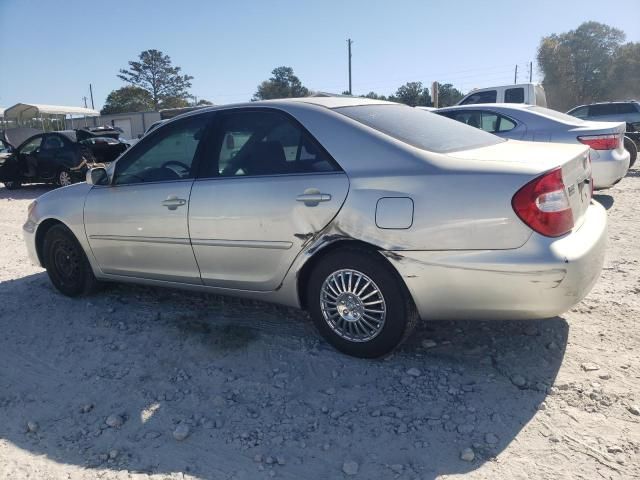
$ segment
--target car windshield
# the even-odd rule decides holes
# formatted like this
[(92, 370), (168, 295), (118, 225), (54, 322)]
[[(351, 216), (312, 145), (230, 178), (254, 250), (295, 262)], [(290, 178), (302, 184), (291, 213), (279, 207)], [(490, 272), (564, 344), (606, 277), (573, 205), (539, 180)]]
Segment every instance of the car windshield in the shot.
[(401, 105), (388, 104), (390, 105), (370, 105), (343, 107), (336, 108), (335, 111), (399, 140), (415, 147), (433, 152), (442, 153), (475, 148), (497, 144), (506, 141), (494, 135), (436, 114)]
[(566, 123), (573, 125), (581, 124), (585, 122), (577, 117), (554, 110), (542, 107), (536, 106), (529, 106), (528, 109), (543, 116), (557, 120)]

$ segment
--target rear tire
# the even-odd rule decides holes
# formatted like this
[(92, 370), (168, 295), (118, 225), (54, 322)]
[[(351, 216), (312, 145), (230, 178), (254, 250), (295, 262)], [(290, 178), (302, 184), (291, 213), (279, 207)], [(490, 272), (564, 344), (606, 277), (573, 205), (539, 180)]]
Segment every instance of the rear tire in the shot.
[(417, 322), (418, 315), (414, 305), (400, 277), (379, 253), (355, 248), (336, 250), (328, 254), (317, 264), (311, 273), (307, 289), (307, 305), (312, 318), (321, 335), (338, 350), (352, 356), (364, 358), (375, 358), (388, 354), (402, 343), (409, 335)]
[(633, 167), (636, 161), (638, 153), (638, 149), (636, 145), (631, 138), (625, 136), (624, 139), (624, 147), (630, 154), (630, 163), (629, 168)]
[(97, 290), (99, 283), (95, 277), (83, 249), (71, 231), (65, 225), (55, 225), (46, 232), (43, 247), (43, 254), (44, 266), (53, 285), (62, 293), (67, 296), (74, 297), (91, 293)]
[(21, 188), (22, 184), (20, 181), (7, 181), (9, 182), (4, 182), (4, 185), (7, 190), (15, 190)]

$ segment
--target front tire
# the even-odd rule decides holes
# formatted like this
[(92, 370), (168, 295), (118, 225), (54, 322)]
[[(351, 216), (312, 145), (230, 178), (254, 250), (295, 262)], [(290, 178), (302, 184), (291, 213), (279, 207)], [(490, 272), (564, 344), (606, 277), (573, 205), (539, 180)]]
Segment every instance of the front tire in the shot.
[(99, 284), (94, 275), (83, 249), (71, 231), (63, 225), (55, 225), (46, 232), (43, 247), (44, 266), (53, 285), (66, 296), (73, 297), (91, 293), (96, 290)]
[(307, 302), (310, 314), (321, 335), (338, 350), (352, 356), (364, 358), (376, 358), (389, 353), (398, 346), (411, 332), (417, 321), (418, 316), (414, 305), (400, 277), (379, 253), (362, 249), (353, 249), (349, 248), (329, 253), (317, 264), (311, 274), (307, 289)]

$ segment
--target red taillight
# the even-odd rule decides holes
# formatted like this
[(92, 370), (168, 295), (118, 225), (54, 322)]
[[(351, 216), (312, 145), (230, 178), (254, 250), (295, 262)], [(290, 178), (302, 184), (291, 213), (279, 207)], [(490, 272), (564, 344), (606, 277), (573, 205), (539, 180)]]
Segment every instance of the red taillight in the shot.
[(516, 193), (512, 200), (512, 207), (519, 218), (533, 230), (543, 235), (551, 237), (558, 237), (570, 231), (574, 225), (573, 215), (562, 177), (562, 171), (559, 167), (529, 182)]
[(617, 149), (622, 143), (622, 135), (618, 134), (608, 134), (604, 135), (599, 135), (581, 136), (577, 137), (580, 142), (590, 147), (595, 150), (610, 150)]

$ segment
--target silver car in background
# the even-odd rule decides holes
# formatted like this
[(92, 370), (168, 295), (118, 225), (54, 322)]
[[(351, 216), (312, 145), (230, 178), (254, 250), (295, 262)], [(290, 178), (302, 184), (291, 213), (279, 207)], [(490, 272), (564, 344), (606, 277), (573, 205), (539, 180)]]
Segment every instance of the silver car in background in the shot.
[(477, 104), (438, 109), (435, 113), (487, 131), (503, 138), (541, 142), (551, 142), (588, 145), (591, 149), (590, 156), (592, 163), (594, 187), (600, 189), (612, 187), (626, 175), (630, 162), (629, 152), (624, 149), (623, 142), (625, 127), (625, 122), (603, 122), (585, 121), (569, 115), (539, 106), (515, 104)]
[(90, 170), (86, 182), (46, 193), (30, 205), (23, 233), (32, 260), (46, 268), (51, 281), (64, 295), (75, 296), (89, 292), (101, 281), (132, 282), (249, 297), (307, 309), (322, 335), (339, 350), (360, 357), (384, 356), (408, 336), (418, 318), (506, 319), (551, 317), (569, 309), (588, 293), (601, 272), (606, 240), (606, 212), (591, 199), (591, 175), (587, 146), (508, 141), (443, 117), (393, 103), (345, 97), (315, 97), (212, 107), (178, 117), (155, 129), (108, 167)]

